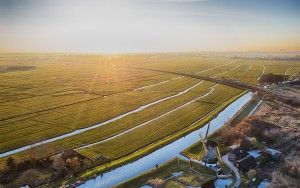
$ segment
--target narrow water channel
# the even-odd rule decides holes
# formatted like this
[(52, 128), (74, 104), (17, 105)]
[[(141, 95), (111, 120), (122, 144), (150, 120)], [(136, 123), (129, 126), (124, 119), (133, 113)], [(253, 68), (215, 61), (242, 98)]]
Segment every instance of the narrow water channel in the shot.
[[(192, 132), (185, 136), (141, 158), (137, 160), (122, 166), (98, 176), (95, 178), (87, 181), (83, 184), (78, 187), (83, 188), (100, 188), (111, 187), (122, 182), (132, 178), (140, 174), (153, 168), (158, 164), (158, 165), (162, 164), (175, 157), (179, 156), (180, 152), (189, 146), (195, 143), (199, 140), (199, 133), (204, 137), (208, 124), (205, 125), (205, 126), (197, 130)], [(224, 125), (230, 119), (247, 103), (252, 99), (253, 93), (249, 92), (244, 95), (232, 103), (226, 108), (218, 114), (218, 116), (210, 121), (211, 125), (210, 126), (209, 134), (213, 133)]]

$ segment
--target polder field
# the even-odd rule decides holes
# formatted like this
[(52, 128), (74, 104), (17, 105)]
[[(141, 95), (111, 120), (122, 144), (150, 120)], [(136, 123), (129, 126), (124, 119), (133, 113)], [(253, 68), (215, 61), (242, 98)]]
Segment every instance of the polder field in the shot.
[[(270, 73), (285, 74), (293, 76), (300, 71), (300, 62), (290, 61), (244, 59), (221, 57), (215, 55), (191, 53), (169, 54), (134, 54), (120, 55), (52, 54), (0, 54), (0, 153), (4, 154), (0, 160), (1, 168), (8, 156), (22, 159), (34, 153), (35, 157), (41, 157), (59, 152), (68, 148), (76, 149), (79, 153), (92, 159), (103, 156), (111, 160), (119, 159), (153, 144), (182, 132), (192, 126), (201, 126), (200, 120), (225, 107), (225, 104), (245, 91), (210, 82), (168, 74), (138, 69), (135, 68), (147, 68), (173, 71), (203, 75), (219, 78), (229, 78), (255, 85), (262, 73)], [(32, 145), (53, 138), (52, 141), (22, 150), (11, 155), (5, 155), (9, 151)]]

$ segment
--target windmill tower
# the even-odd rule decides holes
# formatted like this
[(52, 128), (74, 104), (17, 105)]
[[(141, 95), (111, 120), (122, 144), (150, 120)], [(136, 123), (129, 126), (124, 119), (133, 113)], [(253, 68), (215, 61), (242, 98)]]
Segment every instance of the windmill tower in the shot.
[[(206, 133), (204, 138), (202, 138), (201, 134), (199, 134), (200, 138), (201, 143), (202, 141), (203, 149), (203, 153), (202, 161), (203, 161), (205, 165), (209, 162), (213, 161), (217, 162), (216, 161), (222, 162), (222, 160), (219, 149), (217, 143), (211, 140), (207, 140), (209, 130), (210, 126), (210, 122), (209, 121), (207, 128)], [(201, 160), (200, 158), (199, 160)]]

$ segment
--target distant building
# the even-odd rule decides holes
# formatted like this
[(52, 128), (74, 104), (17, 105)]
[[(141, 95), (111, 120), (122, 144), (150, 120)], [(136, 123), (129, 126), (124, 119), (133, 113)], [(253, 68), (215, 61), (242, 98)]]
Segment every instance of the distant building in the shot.
[(236, 161), (235, 164), (239, 170), (246, 172), (250, 170), (251, 169), (255, 168), (257, 166), (257, 162), (255, 158), (252, 156), (248, 156), (244, 158)]

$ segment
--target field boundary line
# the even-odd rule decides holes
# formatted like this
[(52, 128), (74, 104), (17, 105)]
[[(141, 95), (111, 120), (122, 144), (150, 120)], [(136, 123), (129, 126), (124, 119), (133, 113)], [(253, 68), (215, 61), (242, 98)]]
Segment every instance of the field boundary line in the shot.
[[(45, 109), (36, 111), (23, 114), (18, 115), (5, 118), (1, 119), (0, 118), (0, 122), (6, 121), (12, 119), (24, 116), (31, 115), (39, 113), (41, 113), (49, 111), (66, 107), (82, 103), (87, 102), (101, 98), (106, 97), (102, 95), (97, 97), (85, 100), (76, 102), (63, 105), (54, 107), (52, 108)], [(236, 62), (232, 62), (224, 65), (215, 67), (208, 69), (195, 73), (196, 74), (203, 72), (204, 72), (215, 69), (216, 68), (222, 67), (227, 65), (235, 63)], [(113, 93), (116, 94), (125, 93), (130, 91), (134, 91), (134, 89), (131, 89), (123, 92)], [(169, 80), (168, 81), (175, 79), (173, 78)], [(151, 86), (151, 87), (156, 85), (155, 84)]]
[(249, 91), (242, 91), (241, 93), (236, 95), (230, 99), (223, 103), (203, 117), (198, 120), (187, 127), (179, 131), (164, 138), (154, 142), (142, 148), (138, 149), (127, 155), (116, 159), (108, 163), (95, 167), (91, 169), (86, 172), (80, 174), (80, 177), (86, 180), (89, 179), (102, 172), (107, 171), (122, 165), (123, 164), (131, 161), (136, 160), (166, 145), (179, 138), (184, 136), (197, 129), (209, 122), (212, 118), (218, 114), (233, 102)]
[[(213, 87), (216, 85), (212, 86), (211, 86), (209, 91), (196, 98), (193, 99), (175, 108), (151, 119), (145, 122), (135, 126), (122, 132), (112, 136), (112, 137), (107, 138), (100, 141), (99, 141), (86, 145), (76, 148), (76, 150), (78, 150), (93, 146), (101, 143), (106, 142), (124, 134), (125, 134), (133, 130), (143, 126), (167, 115), (179, 109), (188, 105), (197, 100), (207, 96), (212, 92), (214, 91)], [(202, 83), (204, 81), (202, 81), (198, 83)]]

